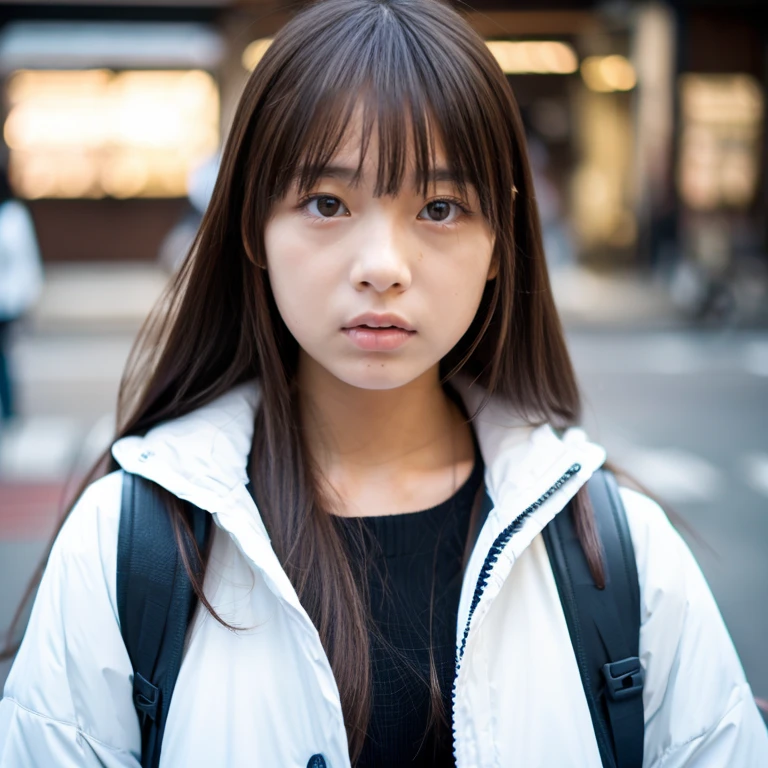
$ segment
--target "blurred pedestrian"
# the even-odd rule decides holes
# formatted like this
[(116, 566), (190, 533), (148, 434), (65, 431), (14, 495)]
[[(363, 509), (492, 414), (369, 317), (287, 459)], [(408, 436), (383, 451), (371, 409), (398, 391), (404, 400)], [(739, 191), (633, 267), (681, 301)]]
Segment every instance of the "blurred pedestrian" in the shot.
[(691, 767), (768, 765), (768, 735), (715, 602), (687, 546), (657, 504), (604, 471), (605, 452), (577, 428), (582, 403), (550, 289), (522, 124), (507, 80), (482, 40), (451, 7), (436, 0), (321, 0), (298, 13), (276, 36), (243, 91), (192, 262), (155, 313), (124, 380), (109, 472), (88, 486), (69, 514), (50, 553), (29, 624), (0, 704), (0, 765), (318, 768), (359, 766)]
[(188, 188), (187, 203), (182, 214), (162, 242), (158, 254), (158, 260), (161, 266), (171, 274), (175, 273), (189, 253), (210, 199), (218, 170), (218, 155), (212, 155), (191, 171), (187, 184)]
[(531, 129), (528, 135), (528, 146), (536, 196), (536, 200), (541, 222), (544, 250), (550, 272), (564, 268), (573, 267), (575, 263), (575, 250), (573, 241), (563, 209), (561, 194), (551, 176), (551, 162), (545, 142)]
[(6, 169), (0, 165), (0, 416), (7, 421), (16, 414), (16, 410), (9, 352), (11, 326), (30, 309), (40, 294), (43, 280), (43, 270), (33, 220), (26, 206), (12, 194)]

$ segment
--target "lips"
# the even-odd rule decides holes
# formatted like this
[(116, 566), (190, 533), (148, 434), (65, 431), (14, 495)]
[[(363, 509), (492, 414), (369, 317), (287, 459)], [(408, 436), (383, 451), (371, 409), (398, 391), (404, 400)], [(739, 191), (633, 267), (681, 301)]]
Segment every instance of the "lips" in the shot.
[(402, 346), (417, 333), (410, 324), (401, 317), (391, 314), (374, 314), (368, 313), (357, 317), (341, 329), (350, 341), (360, 349), (369, 352), (392, 352)]
[(342, 328), (345, 330), (349, 330), (357, 328), (369, 330), (400, 330), (412, 333), (416, 330), (405, 320), (396, 314), (386, 313), (381, 314), (373, 313), (367, 313), (356, 317)]

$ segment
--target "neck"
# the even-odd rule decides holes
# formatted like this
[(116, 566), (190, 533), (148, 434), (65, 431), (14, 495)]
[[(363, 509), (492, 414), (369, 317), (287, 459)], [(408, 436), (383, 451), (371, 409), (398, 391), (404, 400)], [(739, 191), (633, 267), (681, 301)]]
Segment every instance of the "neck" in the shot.
[[(464, 479), (471, 469), (474, 453), (469, 426), (456, 406), (445, 393), (440, 383), (437, 365), (407, 385), (392, 390), (366, 390), (346, 384), (333, 376), (311, 360), (302, 355), (298, 371), (299, 400), (308, 450), (322, 477), (339, 500), (341, 514), (383, 514), (399, 511), (413, 511), (409, 506), (422, 504), (421, 491), (437, 485), (434, 495), (441, 497), (450, 494), (459, 470), (459, 480)], [(384, 511), (370, 502), (370, 491), (375, 488), (384, 493), (390, 506)], [(354, 500), (366, 498), (363, 510)]]

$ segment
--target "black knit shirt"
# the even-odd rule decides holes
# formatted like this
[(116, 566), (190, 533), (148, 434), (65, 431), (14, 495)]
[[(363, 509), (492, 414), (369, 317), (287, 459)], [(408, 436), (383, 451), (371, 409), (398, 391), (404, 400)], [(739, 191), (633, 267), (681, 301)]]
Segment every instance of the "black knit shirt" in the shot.
[[(356, 768), (396, 768), (400, 766), (453, 766), (451, 723), (452, 688), (454, 677), (457, 614), (462, 580), (462, 564), (472, 506), (483, 479), (483, 461), (476, 449), (475, 465), (469, 478), (450, 499), (430, 509), (418, 512), (386, 516), (338, 519), (342, 528), (351, 541), (354, 526), (363, 527), (365, 559), (356, 547), (351, 548), (354, 565), (362, 570), (366, 561), (372, 613), (371, 654), (373, 685), (372, 715), (364, 747)], [(433, 598), (434, 602), (431, 644), (447, 724), (428, 728), (430, 708), (430, 606)]]

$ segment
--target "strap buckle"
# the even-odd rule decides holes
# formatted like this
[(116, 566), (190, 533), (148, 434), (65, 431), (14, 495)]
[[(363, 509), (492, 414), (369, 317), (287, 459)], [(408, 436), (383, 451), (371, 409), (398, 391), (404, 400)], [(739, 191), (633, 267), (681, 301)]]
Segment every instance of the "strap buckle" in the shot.
[(153, 721), (157, 721), (160, 701), (160, 690), (139, 673), (135, 671), (134, 675), (133, 698), (135, 708), (139, 711), (140, 715)]
[(634, 697), (642, 693), (645, 674), (638, 657), (631, 657), (618, 661), (605, 664), (602, 669), (608, 693), (613, 700), (620, 701)]

